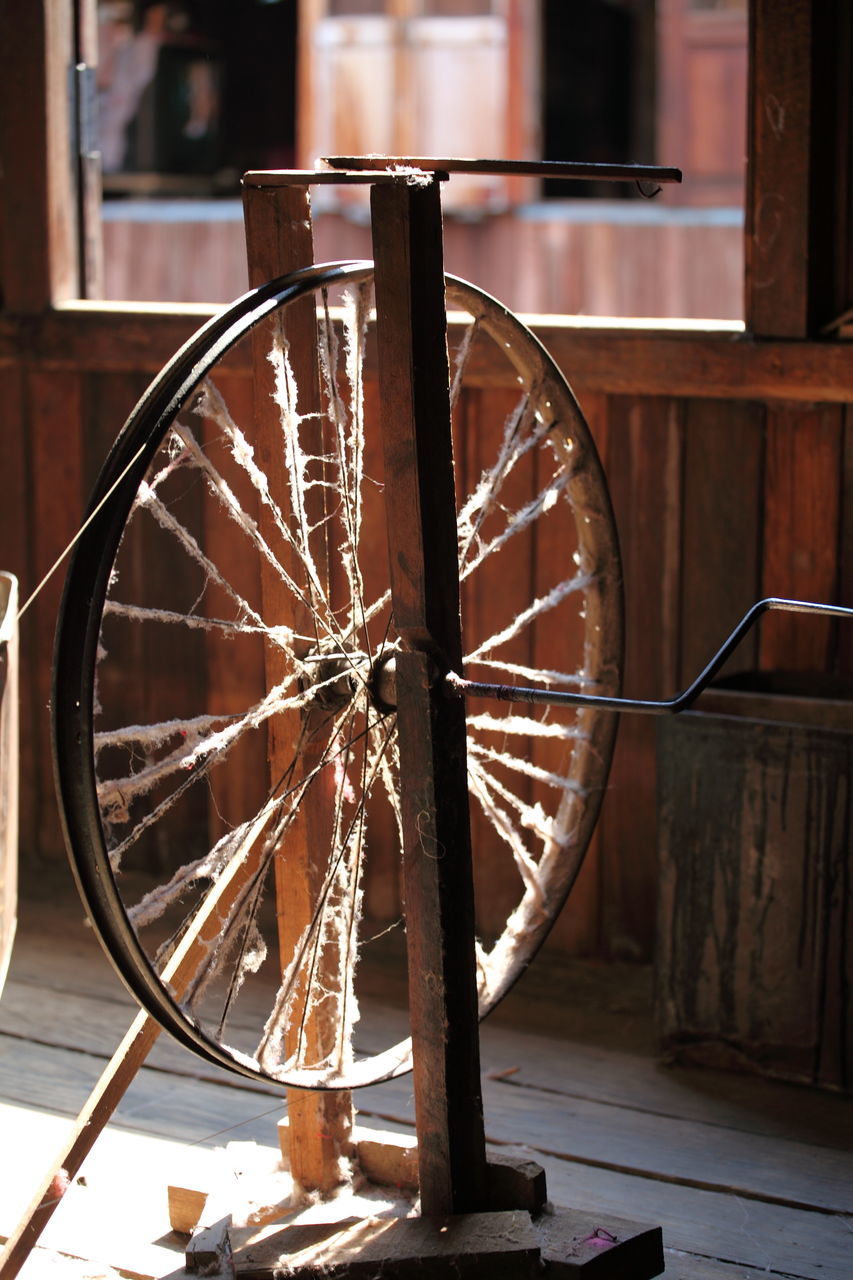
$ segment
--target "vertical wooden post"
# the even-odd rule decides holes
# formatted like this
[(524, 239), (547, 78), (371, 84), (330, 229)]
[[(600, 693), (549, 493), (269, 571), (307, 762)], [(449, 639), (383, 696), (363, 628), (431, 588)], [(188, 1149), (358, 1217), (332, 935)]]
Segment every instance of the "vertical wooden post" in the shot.
[[(277, 916), (283, 963), (287, 963), (302, 932), (312, 919), (317, 887), (325, 868), (313, 863), (312, 851), (324, 852), (330, 847), (327, 829), (335, 807), (323, 779), (328, 770), (312, 783), (288, 832), (286, 849), (279, 850), (276, 862)], [(250, 283), (254, 285), (314, 262), (309, 192), (307, 186), (245, 187), (244, 192), (245, 220)], [(341, 1181), (340, 1156), (347, 1151), (353, 1122), (351, 1095), (346, 1091), (314, 1091), (288, 1090), (288, 1138), (291, 1173), (303, 1187), (328, 1192)], [(289, 508), (287, 469), (282, 447), (278, 409), (272, 397), (274, 374), (268, 359), (278, 319), (274, 318), (253, 334), (253, 379), (258, 456), (281, 511)], [(287, 309), (287, 337), (289, 356), (298, 390), (298, 412), (303, 415), (319, 412), (320, 398), (315, 300), (311, 295)], [(265, 619), (286, 622), (304, 635), (312, 632), (307, 618), (296, 616), (304, 611), (283, 586), (280, 578), (262, 561), (261, 581)], [(300, 732), (306, 727), (300, 712), (277, 716), (270, 726), (268, 752), (272, 779), (288, 770)], [(309, 1058), (320, 1062), (334, 1043), (335, 1029), (320, 1010), (307, 1020), (305, 1031)], [(284, 677), (281, 652), (267, 645), (265, 659), (268, 688)], [(312, 769), (313, 753), (309, 744), (300, 753), (300, 768), (307, 772)], [(287, 1052), (293, 1051), (297, 1026), (286, 1037)], [(299, 581), (300, 569), (293, 562), (285, 567)], [(321, 550), (314, 552), (319, 564)]]
[(78, 294), (74, 173), (70, 151), (70, 104), (68, 80), (74, 57), (72, 0), (33, 0), (25, 5), (0, 5), (0, 152), (3, 158), (3, 173), (0, 179), (0, 292), (5, 310), (20, 313), (34, 313)]
[(96, 81), (98, 61), (97, 14), (95, 0), (75, 0), (75, 84), (77, 172), (77, 231), (80, 295), (88, 299), (101, 299), (103, 292), (103, 254), (101, 216), (101, 158), (97, 133)]
[(849, 237), (850, 199), (843, 173), (849, 166), (850, 133), (849, 64), (851, 49), (850, 5), (844, 0), (750, 0), (750, 79), (746, 239), (746, 325), (756, 336), (802, 338), (817, 335), (851, 300), (841, 295), (850, 261)]
[(394, 555), (390, 566), (395, 624), (406, 649), (397, 659), (397, 707), (401, 778), (410, 1018), (414, 1049), (414, 1082), (422, 1213), (429, 1216), (485, 1209), (485, 1152), (479, 1062), (473, 895), (467, 784), (464, 704), (444, 698), (434, 677), (446, 665), (461, 670), (461, 636), (443, 268), (440, 190), (437, 179), (424, 188), (400, 182), (372, 187), (379, 382), (384, 430), (386, 516)]

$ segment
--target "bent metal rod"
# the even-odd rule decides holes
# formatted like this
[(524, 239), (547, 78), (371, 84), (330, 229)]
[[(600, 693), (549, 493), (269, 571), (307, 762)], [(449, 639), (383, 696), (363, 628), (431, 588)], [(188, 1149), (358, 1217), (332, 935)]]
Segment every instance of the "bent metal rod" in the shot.
[(765, 612), (776, 611), (808, 614), (826, 617), (853, 618), (853, 608), (779, 598), (764, 598), (750, 608), (703, 671), (684, 691), (669, 699), (659, 700), (636, 699), (529, 687), (486, 683), (468, 680), (453, 672), (448, 672), (445, 677), (446, 691), (458, 697), (489, 697), (504, 701), (555, 706), (591, 707), (616, 712), (632, 712), (651, 715), (677, 714), (689, 708), (708, 686), (743, 639)]

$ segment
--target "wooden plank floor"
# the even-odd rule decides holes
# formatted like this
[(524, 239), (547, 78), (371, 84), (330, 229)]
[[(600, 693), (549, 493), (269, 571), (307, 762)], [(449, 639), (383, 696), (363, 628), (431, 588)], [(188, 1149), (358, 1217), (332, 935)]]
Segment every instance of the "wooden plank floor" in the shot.
[[(645, 968), (543, 960), (482, 1030), (486, 1132), (495, 1149), (532, 1155), (546, 1168), (550, 1198), (559, 1205), (663, 1225), (670, 1280), (757, 1280), (768, 1275), (819, 1280), (851, 1280), (853, 1271), (853, 1101), (752, 1077), (660, 1065), (654, 1058), (650, 1012), (651, 976)], [(83, 1170), (84, 1183), (72, 1187), (24, 1274), (30, 1277), (160, 1276), (179, 1266), (183, 1241), (169, 1232), (164, 1189), (171, 1180), (245, 1186), (248, 1176), (271, 1178), (280, 1105), (275, 1092), (201, 1064), (163, 1036)], [(132, 1018), (133, 1008), (85, 925), (68, 875), (61, 869), (31, 878), (21, 902), (19, 932), (0, 1009), (0, 1234), (7, 1235), (60, 1140)], [(359, 1120), (364, 1126), (412, 1131), (411, 1085), (406, 1078), (359, 1092)], [(400, 974), (386, 968), (372, 979), (377, 998), (366, 1020), (366, 1039), (404, 1022)]]

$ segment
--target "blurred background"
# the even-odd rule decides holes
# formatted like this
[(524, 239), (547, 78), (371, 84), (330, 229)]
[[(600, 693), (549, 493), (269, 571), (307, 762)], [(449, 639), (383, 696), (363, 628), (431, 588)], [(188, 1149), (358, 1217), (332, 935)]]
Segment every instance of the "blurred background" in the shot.
[[(686, 181), (649, 201), (628, 185), (458, 176), (445, 189), (447, 268), (491, 291), (513, 309), (534, 313), (742, 319), (747, 43), (747, 0), (168, 0), (99, 0), (97, 110), (103, 181), (103, 296), (110, 300), (227, 302), (247, 287), (238, 179), (249, 168), (310, 167), (321, 155), (366, 153), (535, 158), (680, 165)], [(371, 256), (365, 191), (339, 188), (314, 193), (318, 259)]]

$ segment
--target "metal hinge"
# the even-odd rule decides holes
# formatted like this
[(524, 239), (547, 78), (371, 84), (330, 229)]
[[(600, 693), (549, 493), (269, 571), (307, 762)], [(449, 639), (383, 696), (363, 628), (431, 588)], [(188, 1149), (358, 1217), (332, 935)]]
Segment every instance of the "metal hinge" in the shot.
[(80, 158), (87, 159), (97, 156), (99, 152), (96, 74), (96, 68), (81, 61), (73, 68), (75, 117), (77, 138), (77, 153)]

